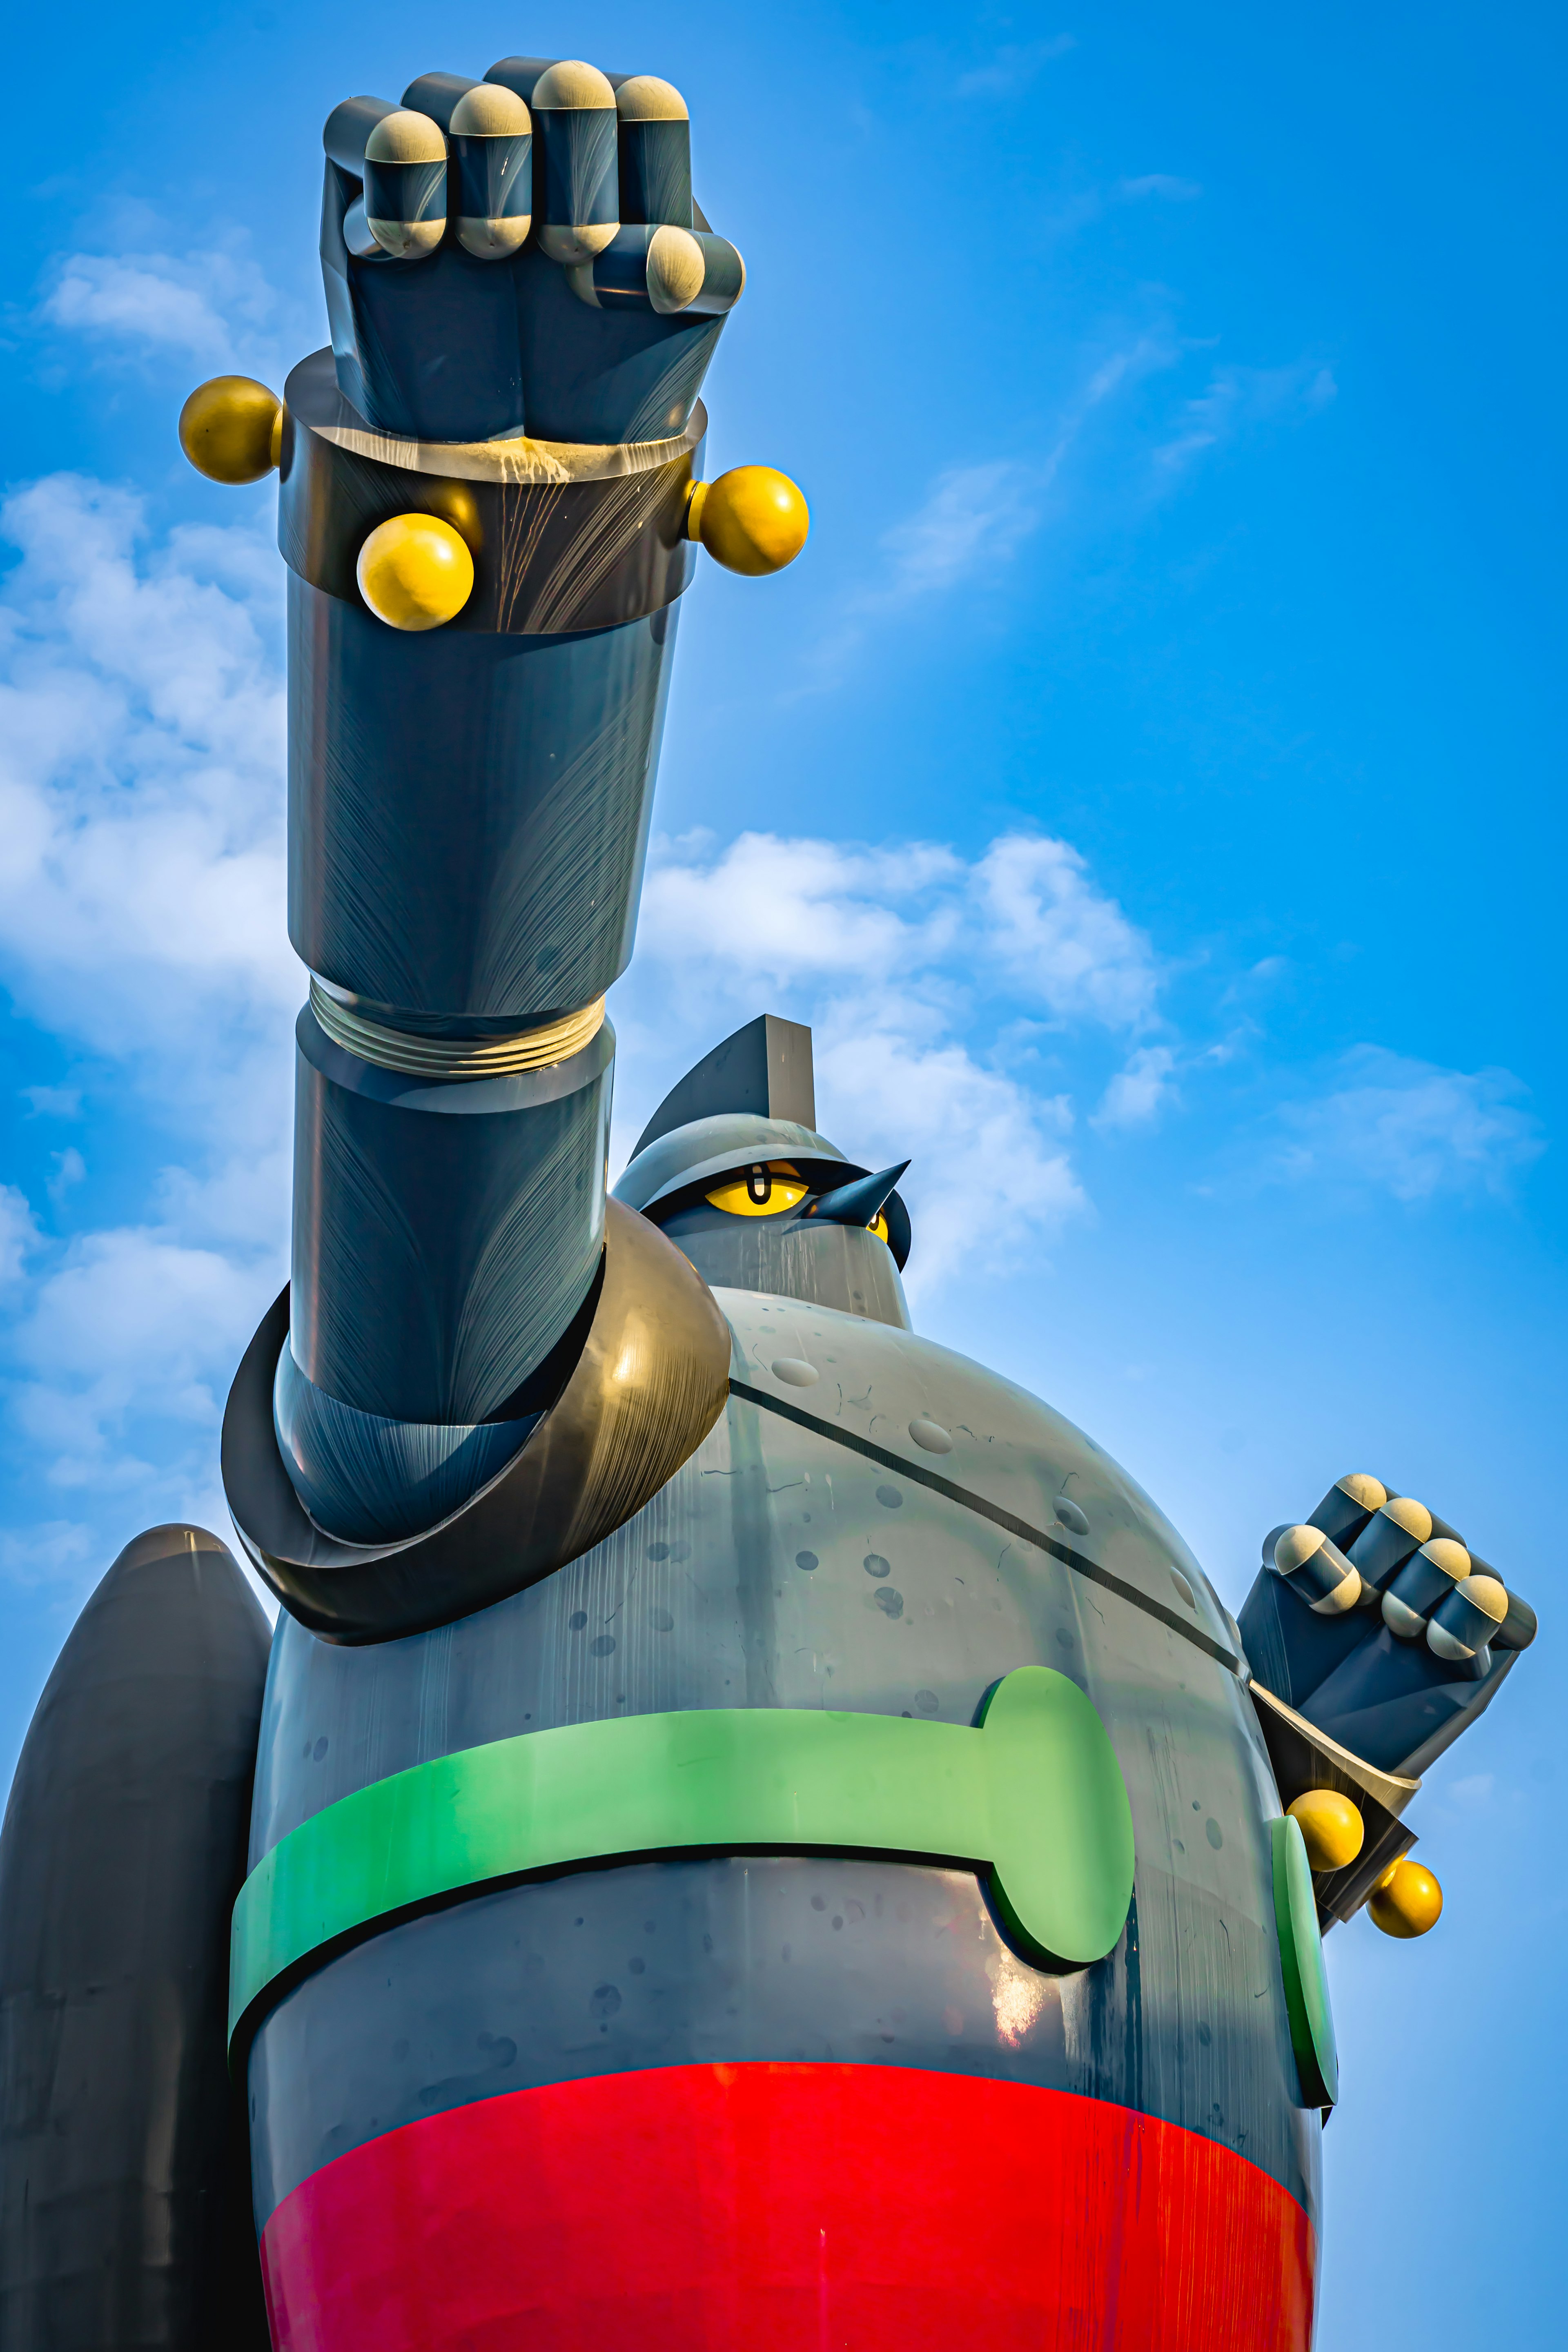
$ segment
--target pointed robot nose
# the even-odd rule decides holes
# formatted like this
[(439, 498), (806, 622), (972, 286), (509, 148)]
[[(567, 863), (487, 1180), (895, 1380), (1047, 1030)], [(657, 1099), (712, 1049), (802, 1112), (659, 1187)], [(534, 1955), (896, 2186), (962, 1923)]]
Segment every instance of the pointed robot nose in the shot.
[(813, 1217), (854, 1227), (870, 1227), (911, 1162), (906, 1161), (814, 1197), (801, 1211), (802, 1217)]

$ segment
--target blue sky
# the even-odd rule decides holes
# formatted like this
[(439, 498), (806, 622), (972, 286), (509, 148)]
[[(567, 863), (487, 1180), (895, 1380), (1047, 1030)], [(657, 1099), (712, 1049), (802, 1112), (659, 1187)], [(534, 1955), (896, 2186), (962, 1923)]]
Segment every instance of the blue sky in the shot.
[(0, 1747), (8, 1759), (79, 1599), (139, 1526), (189, 1512), (224, 1531), (216, 1433), (229, 1372), (285, 1267), (291, 1020), (304, 988), (283, 930), (281, 589), (268, 489), (223, 494), (183, 467), (173, 427), (186, 390), (227, 365), (270, 380), (325, 338), (314, 252), (320, 121), (338, 97), (524, 49), (666, 73), (691, 101), (700, 199), (752, 272), (710, 378), (708, 470), (763, 458), (801, 480), (815, 515), (807, 553), (772, 583), (704, 571), (687, 600), (638, 957), (616, 994), (621, 1148), (687, 1061), (754, 1010), (814, 1021), (823, 1125), (858, 1158), (913, 1157), (911, 1286), (921, 1327), (1035, 1387), (1120, 1456), (1175, 1517), (1234, 1607), (1265, 1530), (1355, 1466), (1428, 1499), (1539, 1606), (1546, 1631), (1488, 1718), (1430, 1778), (1416, 1820), (1449, 1907), (1425, 1944), (1396, 1948), (1361, 1921), (1330, 1941), (1347, 2097), (1329, 2133), (1324, 2346), (1550, 2341), (1564, 2070), (1562, 1473), (1564, 1099), (1559, 908), (1563, 856), (1563, 28), (1545, 7), (1097, 8), (1080, 16), (882, 6), (682, 7), (528, 13), (448, 4), (437, 56), (415, 9), (125, 13), (89, 4), (66, 50), (47, 18), (19, 30), (0, 338), (5, 490), (0, 576), (1, 1278)]

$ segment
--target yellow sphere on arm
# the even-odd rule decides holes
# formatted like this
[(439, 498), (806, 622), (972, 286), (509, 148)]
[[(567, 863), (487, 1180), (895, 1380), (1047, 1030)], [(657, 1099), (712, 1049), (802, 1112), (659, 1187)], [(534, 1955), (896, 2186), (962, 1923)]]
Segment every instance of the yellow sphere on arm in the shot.
[(1334, 1871), (1347, 1866), (1360, 1853), (1364, 1839), (1364, 1823), (1359, 1810), (1350, 1799), (1334, 1790), (1321, 1789), (1303, 1792), (1286, 1810), (1300, 1824), (1310, 1865), (1315, 1873)]
[(761, 576), (782, 570), (800, 552), (809, 531), (809, 511), (802, 491), (789, 478), (773, 467), (755, 465), (730, 469), (710, 484), (694, 483), (687, 513), (687, 534), (725, 567), (743, 575)]
[(357, 583), (367, 607), (381, 620), (398, 630), (419, 632), (441, 626), (461, 611), (472, 590), (475, 577), (472, 555), (464, 539), (448, 522), (430, 514), (410, 513), (390, 519), (371, 532), (362, 547), (356, 568)]
[(279, 464), (283, 405), (267, 385), (247, 377), (230, 374), (207, 381), (189, 395), (181, 411), (178, 428), (182, 448), (194, 467), (209, 478), (233, 487), (258, 481)]
[(1437, 1879), (1426, 1867), (1406, 1857), (1395, 1862), (1379, 1879), (1366, 1906), (1374, 1925), (1386, 1934), (1398, 1939), (1412, 1939), (1426, 1933), (1436, 1922), (1443, 1906), (1443, 1894)]

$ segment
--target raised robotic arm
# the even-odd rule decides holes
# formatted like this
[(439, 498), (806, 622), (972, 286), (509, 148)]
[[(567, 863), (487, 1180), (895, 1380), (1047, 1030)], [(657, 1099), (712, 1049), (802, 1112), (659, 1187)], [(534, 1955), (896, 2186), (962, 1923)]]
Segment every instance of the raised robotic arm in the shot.
[[(504, 59), (483, 80), (422, 75), (398, 107), (357, 98), (329, 118), (321, 251), (334, 345), (294, 370), (277, 431), (282, 549), (289, 566), (289, 930), (312, 982), (299, 1024), (293, 1275), (284, 1345), (270, 1317), (230, 1402), (224, 1465), (238, 1526), (259, 1571), (320, 1631), (352, 1639), (428, 1622), (527, 1581), (618, 1523), (673, 1472), (721, 1408), (726, 1342), (700, 1283), (639, 1223), (605, 1224), (605, 1184), (614, 1049), (603, 998), (629, 961), (679, 609), (701, 536), (742, 570), (776, 569), (804, 540), (805, 503), (766, 468), (702, 485), (700, 383), (744, 274), (734, 248), (701, 224), (690, 194), (689, 127), (679, 94), (654, 77), (605, 77), (585, 64)], [(194, 395), (182, 429), (195, 461), (222, 473), (210, 446), (250, 419), (259, 457), (265, 403), (224, 383)]]

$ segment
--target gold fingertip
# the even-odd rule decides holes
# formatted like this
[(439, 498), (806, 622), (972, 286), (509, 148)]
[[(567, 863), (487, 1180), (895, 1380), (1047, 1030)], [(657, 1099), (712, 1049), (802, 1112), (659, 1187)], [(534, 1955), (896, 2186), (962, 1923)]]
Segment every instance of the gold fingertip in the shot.
[(505, 218), (460, 217), (458, 224), (458, 239), (463, 249), (479, 259), (504, 258), (520, 249), (528, 235), (532, 216), (525, 215)]
[(689, 307), (702, 289), (706, 271), (706, 258), (695, 236), (677, 226), (663, 224), (655, 229), (647, 248), (646, 282), (651, 306), (660, 315), (673, 315)]
[(615, 110), (616, 102), (615, 89), (602, 71), (583, 60), (562, 60), (549, 67), (540, 78), (534, 89), (532, 104), (535, 110)]
[(447, 157), (446, 139), (434, 119), (405, 108), (388, 114), (374, 126), (365, 142), (365, 161), (379, 163), (444, 163)]
[(459, 98), (449, 120), (452, 136), (521, 136), (531, 131), (531, 119), (527, 105), (518, 94), (500, 84), (479, 83)]
[(681, 94), (668, 82), (654, 76), (639, 75), (631, 78), (621, 85), (615, 94), (617, 111), (624, 121), (689, 120), (689, 109)]
[(589, 226), (545, 225), (540, 227), (537, 236), (538, 249), (548, 258), (563, 267), (575, 266), (590, 262), (611, 243), (618, 232), (619, 222)]
[(384, 219), (367, 215), (367, 226), (381, 250), (392, 257), (402, 259), (418, 259), (426, 257), (437, 249), (445, 232), (446, 218), (415, 222)]

